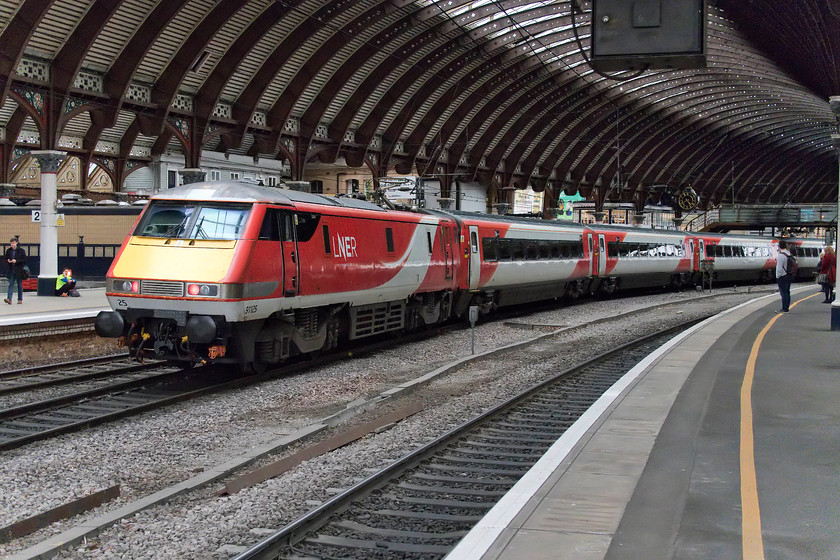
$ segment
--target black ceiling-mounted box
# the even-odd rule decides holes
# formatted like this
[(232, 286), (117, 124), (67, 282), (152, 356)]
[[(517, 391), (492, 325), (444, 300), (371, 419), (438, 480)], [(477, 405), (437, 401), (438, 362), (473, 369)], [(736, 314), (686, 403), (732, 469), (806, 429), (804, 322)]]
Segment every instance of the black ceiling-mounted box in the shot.
[(593, 0), (593, 9), (591, 51), (591, 61), (594, 68), (602, 72), (654, 68), (701, 68), (706, 66), (706, 0)]

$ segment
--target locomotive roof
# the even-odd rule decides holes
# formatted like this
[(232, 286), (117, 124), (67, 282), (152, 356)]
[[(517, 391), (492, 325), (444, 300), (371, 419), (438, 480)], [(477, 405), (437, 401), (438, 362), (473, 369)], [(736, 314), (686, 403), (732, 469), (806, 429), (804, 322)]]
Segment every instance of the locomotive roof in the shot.
[(266, 202), (289, 205), (293, 203), (281, 190), (234, 182), (221, 182), (215, 181), (192, 183), (174, 187), (160, 192), (152, 197), (153, 200), (185, 200), (198, 201), (205, 200), (235, 202)]
[(226, 182), (214, 181), (188, 184), (165, 190), (153, 196), (153, 200), (207, 200), (233, 202), (261, 202), (279, 204), (291, 206), (297, 203), (303, 203), (381, 211), (385, 211), (378, 206), (367, 201), (348, 197), (333, 197), (293, 190), (262, 186), (239, 182)]

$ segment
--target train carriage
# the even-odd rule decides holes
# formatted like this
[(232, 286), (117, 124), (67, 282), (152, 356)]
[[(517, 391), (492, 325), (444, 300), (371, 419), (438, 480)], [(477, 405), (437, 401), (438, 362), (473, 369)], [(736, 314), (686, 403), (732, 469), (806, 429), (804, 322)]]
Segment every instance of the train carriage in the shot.
[(496, 308), (559, 297), (568, 292), (569, 286), (588, 278), (589, 272), (581, 236), (582, 228), (574, 224), (568, 225), (531, 219), (480, 215), (453, 211), (452, 216), (457, 220), (461, 229), (464, 249), (464, 267), (459, 312), (463, 312), (465, 304), (478, 305), (484, 314)]

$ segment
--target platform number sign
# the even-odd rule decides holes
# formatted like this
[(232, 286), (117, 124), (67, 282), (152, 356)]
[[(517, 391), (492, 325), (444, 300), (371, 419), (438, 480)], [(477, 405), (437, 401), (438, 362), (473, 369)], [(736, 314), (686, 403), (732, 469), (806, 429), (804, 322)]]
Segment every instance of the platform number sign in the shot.
[[(40, 223), (42, 215), (40, 210), (31, 210), (31, 218), (32, 222)], [(65, 214), (56, 214), (55, 216), (56, 222), (56, 226), (61, 227), (65, 226)]]

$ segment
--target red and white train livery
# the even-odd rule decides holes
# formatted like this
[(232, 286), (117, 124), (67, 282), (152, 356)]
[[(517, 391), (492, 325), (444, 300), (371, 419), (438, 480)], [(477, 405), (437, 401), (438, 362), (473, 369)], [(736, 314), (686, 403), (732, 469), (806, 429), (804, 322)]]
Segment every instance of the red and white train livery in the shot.
[[(113, 311), (100, 313), (95, 324), (101, 336), (121, 337), (134, 357), (153, 356), (188, 364), (208, 361), (235, 362), (255, 371), (296, 354), (335, 348), (341, 340), (356, 339), (388, 331), (411, 330), (463, 315), (471, 304), (486, 314), (499, 307), (553, 298), (645, 286), (687, 286), (699, 281), (702, 260), (714, 261), (715, 276), (724, 281), (772, 281), (777, 243), (771, 238), (576, 224), (459, 212), (387, 210), (353, 197), (333, 197), (234, 183), (211, 182), (176, 187), (153, 197), (123, 244), (108, 273), (106, 293)], [(803, 276), (815, 270), (821, 246), (817, 240), (791, 240)]]

